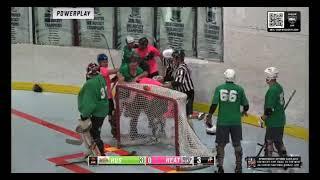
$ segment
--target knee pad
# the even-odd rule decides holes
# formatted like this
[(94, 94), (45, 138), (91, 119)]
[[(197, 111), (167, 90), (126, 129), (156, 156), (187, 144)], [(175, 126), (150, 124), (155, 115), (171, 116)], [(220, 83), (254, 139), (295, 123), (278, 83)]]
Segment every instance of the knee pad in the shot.
[(227, 144), (221, 143), (220, 143), (216, 144), (217, 153), (218, 152), (224, 151), (224, 149), (226, 145)]
[(236, 153), (239, 152), (237, 153), (242, 153), (242, 149), (241, 145), (237, 145), (239, 146), (233, 146)]
[(240, 147), (241, 149), (241, 143), (239, 142), (234, 143), (234, 141), (232, 144), (235, 149)]

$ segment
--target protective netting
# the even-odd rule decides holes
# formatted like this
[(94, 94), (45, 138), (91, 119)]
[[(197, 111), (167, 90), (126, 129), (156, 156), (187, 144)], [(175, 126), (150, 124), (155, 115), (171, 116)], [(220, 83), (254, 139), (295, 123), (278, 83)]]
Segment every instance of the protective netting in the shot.
[(148, 90), (144, 90), (144, 84), (131, 83), (129, 84), (122, 84), (117, 86), (116, 97), (117, 110), (116, 111), (118, 135), (117, 136), (118, 146), (143, 146), (145, 151), (149, 153), (145, 155), (160, 155), (159, 152), (153, 151), (147, 151), (147, 149), (152, 149), (153, 146), (161, 146), (166, 153), (165, 155), (190, 156), (213, 156), (212, 152), (204, 145), (202, 143), (188, 123), (186, 113), (186, 94), (163, 87), (152, 85), (146, 85), (152, 89)]

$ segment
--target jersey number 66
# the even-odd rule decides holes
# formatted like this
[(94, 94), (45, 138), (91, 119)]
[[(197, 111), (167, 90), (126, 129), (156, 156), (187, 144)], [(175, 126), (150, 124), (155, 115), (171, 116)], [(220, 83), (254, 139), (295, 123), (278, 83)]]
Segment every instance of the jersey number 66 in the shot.
[(225, 89), (221, 89), (220, 92), (220, 100), (226, 102), (224, 101), (235, 102), (237, 98), (237, 93), (238, 95), (237, 91), (233, 90), (230, 90), (230, 93), (229, 91)]

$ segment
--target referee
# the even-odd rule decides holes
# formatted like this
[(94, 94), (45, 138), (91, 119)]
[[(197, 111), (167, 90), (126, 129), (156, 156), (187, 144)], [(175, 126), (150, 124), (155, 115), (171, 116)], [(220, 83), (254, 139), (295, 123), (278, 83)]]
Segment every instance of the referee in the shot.
[(187, 96), (186, 113), (188, 118), (188, 122), (193, 129), (193, 125), (191, 119), (193, 111), (194, 91), (193, 81), (192, 81), (191, 77), (191, 73), (189, 68), (185, 62), (184, 61), (185, 54), (183, 50), (175, 50), (172, 54), (173, 62), (175, 67), (177, 67), (174, 71), (172, 75), (173, 75), (173, 79), (170, 84), (170, 82), (163, 85), (164, 87), (173, 88), (173, 89), (183, 93), (187, 94)]
[(172, 49), (167, 49), (163, 51), (162, 55), (163, 59), (162, 57), (162, 63), (164, 67), (165, 65), (165, 73), (164, 82), (168, 81), (172, 81), (174, 80), (173, 78), (173, 74), (175, 67), (173, 63), (172, 53), (175, 51)]

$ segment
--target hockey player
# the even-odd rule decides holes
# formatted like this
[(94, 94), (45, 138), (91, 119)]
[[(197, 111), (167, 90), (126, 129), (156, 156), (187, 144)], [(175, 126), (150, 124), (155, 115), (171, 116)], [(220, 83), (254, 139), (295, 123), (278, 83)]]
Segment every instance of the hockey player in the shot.
[(187, 94), (186, 114), (188, 119), (188, 122), (193, 129), (193, 124), (191, 119), (193, 112), (194, 91), (193, 80), (192, 82), (191, 75), (191, 71), (187, 65), (184, 61), (185, 54), (183, 50), (175, 50), (172, 54), (174, 66), (178, 67), (174, 70), (173, 75), (173, 80), (168, 83), (164, 83), (163, 87), (172, 88), (180, 92)]
[(285, 103), (284, 96), (284, 92), (282, 87), (277, 81), (278, 73), (278, 69), (274, 67), (269, 67), (264, 70), (266, 77), (266, 82), (269, 86), (269, 88), (265, 95), (264, 112), (263, 116), (261, 118), (265, 123), (266, 127), (265, 142), (266, 147), (265, 148), (265, 156), (271, 157), (273, 150), (273, 143), (278, 151), (279, 156), (286, 156), (287, 154), (286, 149), (283, 142), (283, 134), (286, 118), (284, 108)]
[(114, 116), (115, 110), (113, 99), (111, 87), (111, 83), (112, 83), (110, 79), (110, 75), (115, 74), (119, 71), (118, 70), (117, 68), (113, 69), (108, 69), (108, 58), (106, 54), (99, 54), (97, 57), (97, 61), (100, 67), (100, 73), (104, 78), (106, 82), (107, 88), (107, 96), (109, 103), (109, 108), (108, 119), (111, 126), (111, 133), (114, 138), (116, 135), (115, 114)]
[(229, 143), (229, 134), (231, 134), (232, 144), (234, 148), (235, 152), (236, 162), (236, 166), (235, 173), (242, 173), (242, 148), (241, 146), (242, 134), (241, 117), (240, 106), (243, 106), (243, 110), (242, 114), (245, 115), (249, 108), (248, 102), (243, 88), (235, 83), (235, 71), (232, 69), (227, 69), (224, 74), (226, 81), (225, 83), (217, 87), (216, 87), (213, 98), (213, 101), (206, 119), (207, 126), (210, 128), (212, 125), (211, 119), (213, 114), (219, 104), (219, 109), (217, 121), (216, 139), (217, 159), (217, 165), (219, 174), (224, 172), (223, 166), (224, 154), (224, 149), (227, 143)]
[[(119, 83), (127, 83), (136, 82), (141, 78), (145, 77), (149, 74), (147, 73), (149, 72), (143, 71), (143, 69), (139, 67), (139, 61), (141, 61), (141, 59), (139, 55), (135, 53), (133, 53), (130, 58), (130, 59), (129, 63), (120, 68), (119, 72), (118, 73)], [(136, 111), (140, 111), (146, 108), (139, 105), (144, 103), (140, 103), (146, 101), (145, 97), (140, 95), (135, 95), (132, 102), (128, 102), (128, 100), (122, 101), (124, 102), (125, 114), (132, 114), (132, 118), (130, 122), (130, 134), (133, 139), (137, 134), (137, 128), (138, 118), (139, 114), (135, 113), (132, 112)], [(128, 97), (124, 97), (126, 98), (130, 97), (130, 92), (126, 93)]]
[(143, 70), (143, 69), (139, 67), (139, 61), (141, 61), (139, 54), (133, 53), (130, 58), (130, 59), (129, 63), (122, 66), (119, 71), (117, 75), (119, 80), (119, 83), (128, 82), (137, 82), (137, 80), (148, 75), (148, 72), (144, 71)]
[(126, 42), (126, 44), (123, 49), (123, 53), (122, 62), (120, 68), (124, 65), (128, 63), (129, 63), (130, 59), (131, 56), (134, 51), (134, 49), (138, 47), (136, 43), (135, 45), (135, 41), (133, 37), (129, 36), (127, 36), (125, 40)]
[[(144, 109), (140, 109), (144, 110), (147, 116), (149, 127), (152, 128), (152, 133), (155, 138), (159, 136), (165, 136), (165, 129), (164, 131), (165, 125), (165, 120), (164, 115), (168, 110), (168, 100), (162, 99), (157, 97), (153, 98), (151, 96), (147, 96), (144, 104), (147, 104)], [(153, 79), (149, 78), (142, 78), (138, 80), (138, 83), (147, 85), (148, 84), (159, 86), (162, 86), (163, 78), (160, 76), (156, 76)], [(160, 130), (158, 135), (157, 136), (158, 124), (160, 124)]]
[(148, 39), (145, 37), (143, 37), (139, 39), (139, 47), (135, 49), (136, 53), (139, 54), (139, 55), (142, 60), (140, 63), (140, 66), (143, 70), (148, 72), (148, 76), (149, 78), (153, 78), (155, 76), (159, 75), (158, 66), (156, 59), (158, 57), (159, 59), (161, 55), (158, 49), (153, 46), (148, 44)]
[[(106, 83), (103, 77), (99, 73), (99, 66), (95, 63), (90, 63), (87, 68), (87, 72), (86, 74), (87, 80), (81, 89), (78, 95), (78, 109), (80, 113), (80, 118), (79, 123), (80, 123), (76, 130), (81, 136), (84, 140), (86, 146), (95, 156), (100, 155), (104, 155), (104, 144), (100, 137), (101, 130), (104, 120), (107, 115), (109, 111), (109, 105), (108, 101), (106, 97), (107, 93), (106, 88)], [(97, 146), (98, 148), (98, 152), (92, 149)]]

